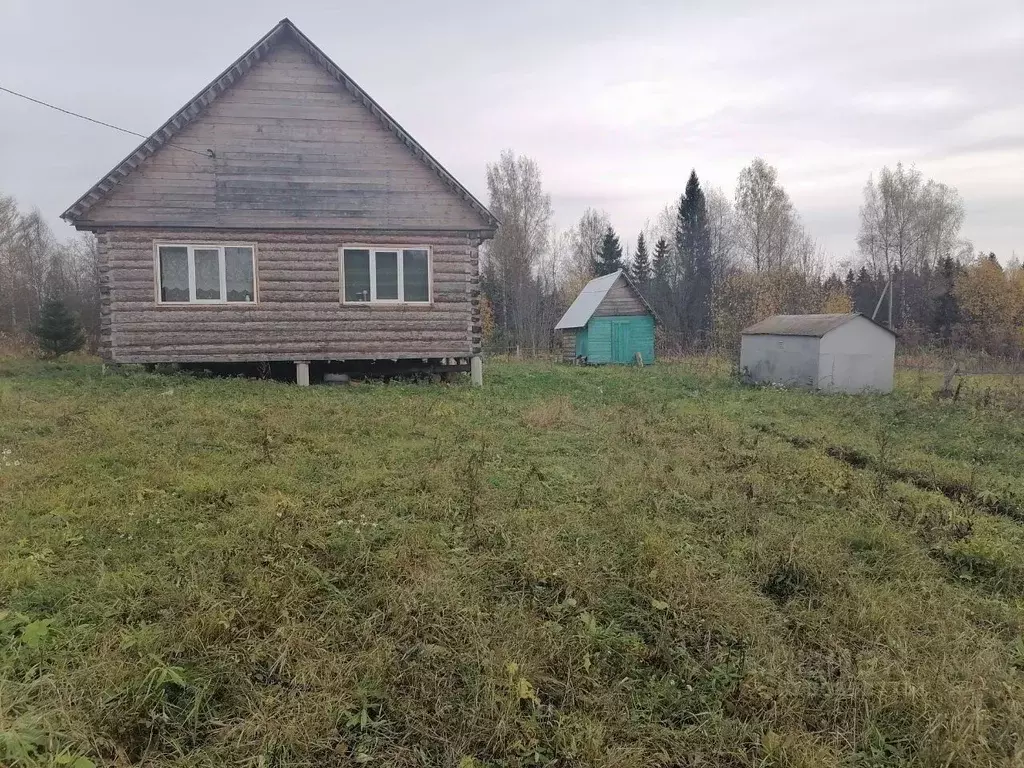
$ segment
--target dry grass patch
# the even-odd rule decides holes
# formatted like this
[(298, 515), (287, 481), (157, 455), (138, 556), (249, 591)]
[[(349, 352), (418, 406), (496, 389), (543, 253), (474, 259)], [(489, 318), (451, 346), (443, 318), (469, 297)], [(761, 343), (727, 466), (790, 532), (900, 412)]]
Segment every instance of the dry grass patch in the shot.
[(577, 420), (575, 410), (571, 400), (568, 396), (561, 395), (545, 399), (542, 403), (531, 405), (524, 409), (522, 419), (524, 424), (535, 429), (559, 429), (575, 425)]

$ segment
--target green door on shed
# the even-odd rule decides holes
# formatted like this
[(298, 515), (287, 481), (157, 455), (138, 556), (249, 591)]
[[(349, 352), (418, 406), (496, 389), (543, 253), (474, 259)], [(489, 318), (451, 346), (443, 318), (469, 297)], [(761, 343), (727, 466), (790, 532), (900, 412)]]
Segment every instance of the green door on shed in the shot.
[(631, 344), (631, 337), (630, 330), (632, 324), (630, 320), (613, 320), (611, 324), (611, 359), (612, 363), (628, 364), (632, 361), (635, 351)]
[(651, 315), (638, 315), (636, 316), (608, 316), (592, 318), (586, 328), (585, 346), (587, 362), (593, 364), (632, 364), (637, 352), (641, 354), (645, 364), (654, 363), (654, 321)]

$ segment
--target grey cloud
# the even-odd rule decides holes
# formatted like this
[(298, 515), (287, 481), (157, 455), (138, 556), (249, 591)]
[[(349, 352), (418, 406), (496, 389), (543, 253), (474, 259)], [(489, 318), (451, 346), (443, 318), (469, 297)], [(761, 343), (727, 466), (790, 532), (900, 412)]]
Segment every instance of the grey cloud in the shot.
[[(563, 229), (587, 206), (604, 208), (628, 238), (680, 192), (691, 167), (730, 196), (737, 171), (756, 154), (776, 164), (812, 232), (839, 257), (853, 249), (862, 184), (885, 163), (913, 162), (965, 193), (970, 236), (996, 251), (1024, 250), (1024, 189), (1013, 189), (1011, 169), (1024, 179), (1024, 131), (1009, 118), (1024, 106), (1024, 12), (1018, 0), (979, 0), (968, 7), (958, 0), (840, 3), (679, 2), (668, 0), (481, 3), (476, 0), (448, 0), (427, 4), (413, 0), (365, 5), (263, 0), (184, 0), (160, 7), (119, 0), (98, 4), (5, 0), (5, 24), (0, 26), (0, 83), (141, 132), (152, 130), (286, 13), (477, 194), (485, 197), (484, 166), (507, 146), (538, 159)], [(135, 145), (133, 139), (0, 95), (0, 191), (37, 206), (51, 219)]]

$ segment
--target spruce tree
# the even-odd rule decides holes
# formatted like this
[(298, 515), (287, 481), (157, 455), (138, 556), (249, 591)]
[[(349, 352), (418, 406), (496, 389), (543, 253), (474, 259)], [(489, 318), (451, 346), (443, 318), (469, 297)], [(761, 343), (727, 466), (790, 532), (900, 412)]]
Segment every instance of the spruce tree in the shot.
[(652, 265), (652, 280), (659, 285), (667, 285), (668, 281), (669, 261), (669, 242), (663, 237), (656, 242), (654, 250)]
[(862, 266), (857, 276), (851, 295), (855, 311), (866, 315), (870, 317), (878, 298), (878, 292), (881, 287), (868, 271), (866, 266)]
[(939, 292), (935, 299), (934, 311), (931, 326), (931, 330), (944, 341), (949, 341), (952, 337), (955, 326), (960, 322), (960, 312), (955, 289), (957, 277), (960, 271), (960, 266), (952, 257), (948, 256), (940, 260), (938, 267), (938, 282), (940, 287)]
[(675, 316), (670, 287), (670, 273), (672, 268), (669, 242), (662, 236), (655, 244), (652, 261), (652, 274), (648, 289), (648, 298), (663, 321), (671, 321)]
[(635, 283), (639, 286), (645, 286), (650, 279), (651, 264), (644, 235), (641, 231), (638, 237), (636, 249), (632, 262), (631, 271), (631, 275)]
[(822, 286), (823, 292), (827, 295), (837, 295), (843, 293), (844, 284), (837, 274), (833, 273), (823, 282)]
[(610, 274), (623, 268), (622, 259), (622, 249), (619, 240), (612, 227), (609, 226), (604, 236), (599, 256), (595, 266), (595, 275), (600, 276)]
[(682, 273), (681, 313), (684, 320), (684, 329), (693, 339), (702, 336), (710, 330), (713, 286), (715, 273), (705, 197), (696, 174), (692, 171), (679, 205), (677, 219), (676, 238)]
[(85, 342), (85, 335), (77, 318), (60, 299), (52, 298), (46, 300), (42, 306), (39, 323), (32, 330), (45, 354), (57, 358), (64, 354), (81, 349)]

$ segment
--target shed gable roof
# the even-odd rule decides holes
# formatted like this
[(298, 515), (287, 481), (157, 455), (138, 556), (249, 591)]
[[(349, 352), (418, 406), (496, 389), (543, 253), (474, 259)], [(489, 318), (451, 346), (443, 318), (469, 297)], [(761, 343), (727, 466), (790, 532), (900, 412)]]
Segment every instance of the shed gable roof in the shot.
[(893, 333), (890, 329), (875, 322), (861, 313), (831, 314), (777, 315), (765, 319), (743, 330), (741, 335), (781, 335), (815, 337), (819, 338), (857, 318), (862, 318), (888, 332)]
[(656, 316), (649, 304), (624, 270), (618, 270), (612, 273), (591, 280), (583, 289), (556, 325), (554, 330), (559, 330), (583, 327), (587, 324), (608, 293), (621, 277), (636, 294), (652, 316)]
[[(162, 148), (175, 145), (174, 140), (196, 122), (216, 100), (285, 42), (292, 41), (303, 49), (315, 63), (366, 109), (381, 126), (396, 137), (421, 164), (435, 175), (450, 191), (470, 207), (477, 219), (474, 228), (493, 231), (499, 225), (494, 215), (462, 185), (378, 104), (287, 18), (280, 22), (170, 118), (64, 212), (61, 217), (73, 224), (88, 220), (88, 212), (106, 200), (119, 185)], [(191, 152), (203, 160), (202, 154), (193, 148), (180, 151)], [(206, 150), (210, 157), (215, 159), (214, 150)]]

